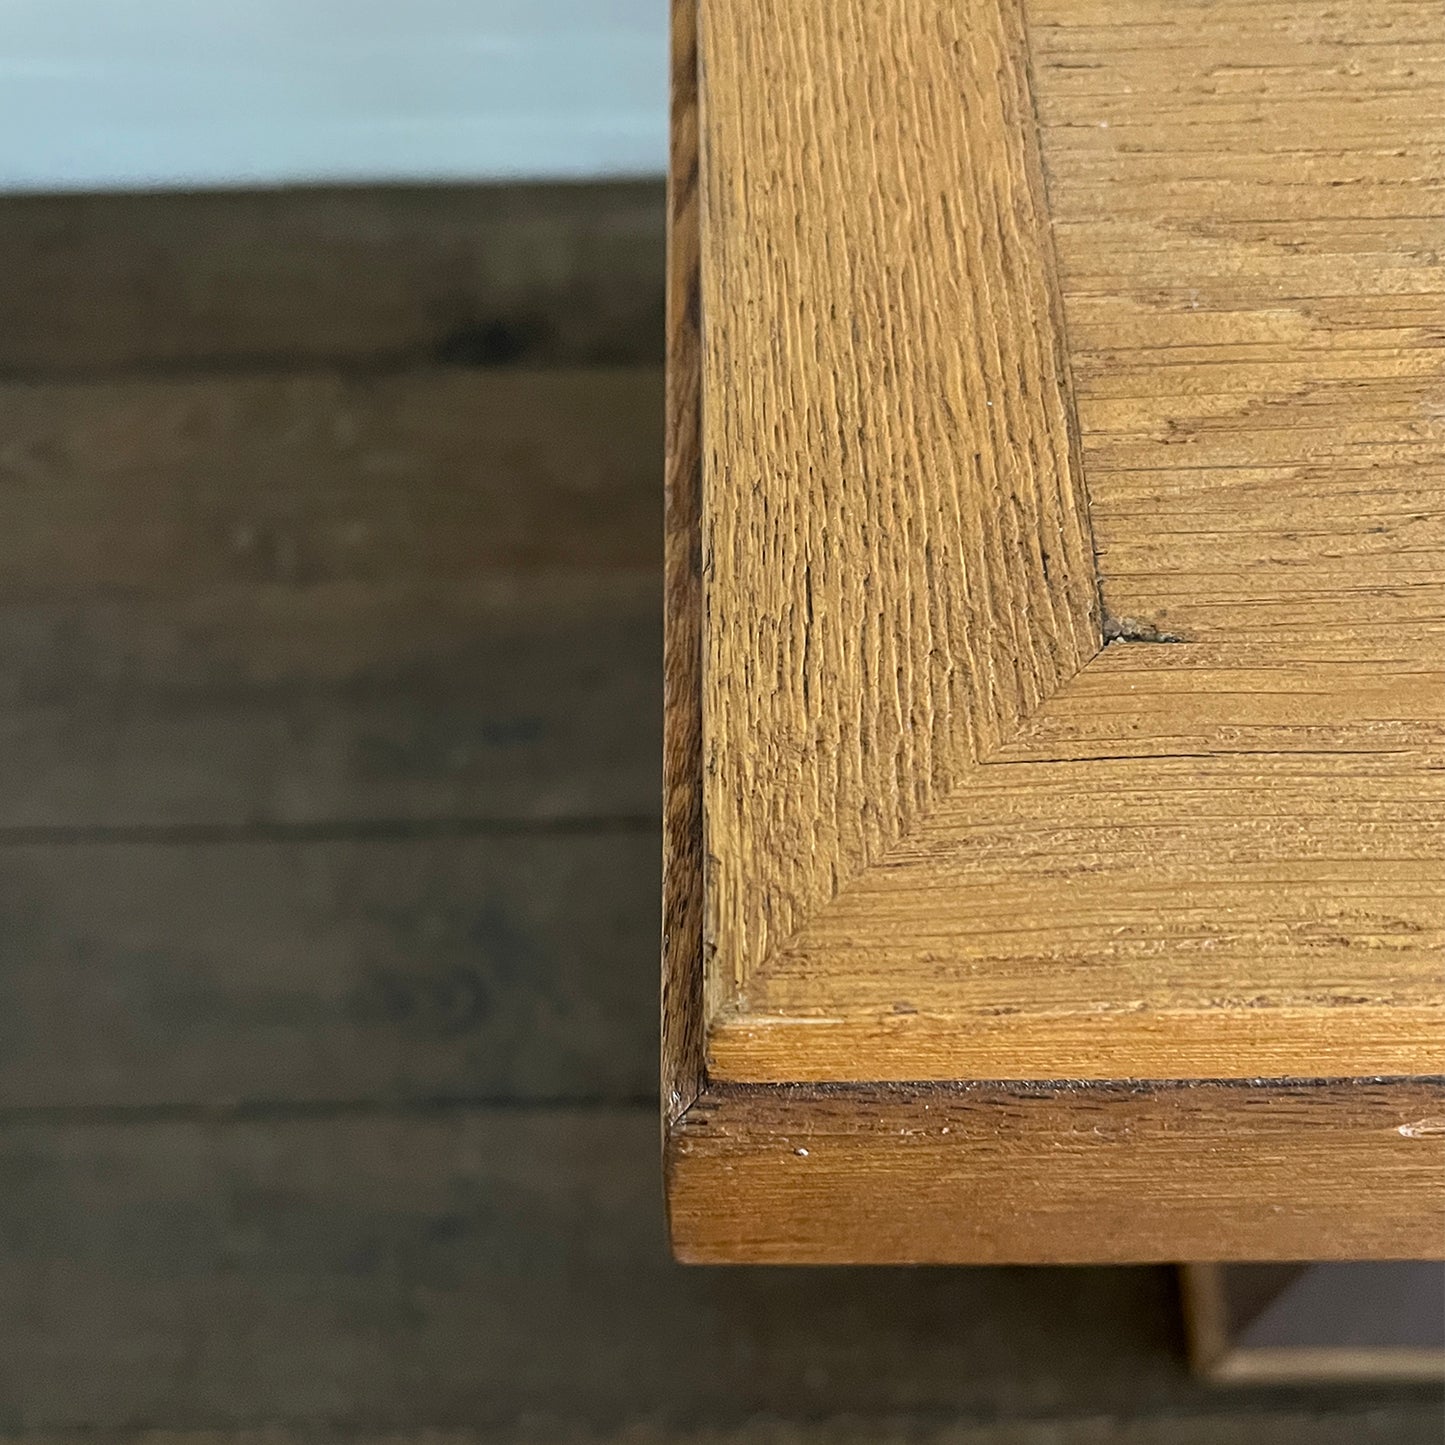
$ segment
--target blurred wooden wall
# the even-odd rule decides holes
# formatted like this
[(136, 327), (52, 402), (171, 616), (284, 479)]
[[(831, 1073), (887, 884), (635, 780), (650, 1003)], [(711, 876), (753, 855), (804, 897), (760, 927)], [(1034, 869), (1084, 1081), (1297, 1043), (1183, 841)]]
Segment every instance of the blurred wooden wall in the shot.
[(1440, 1444), (1438, 1404), (1425, 1392), (1217, 1394), (1186, 1378), (1169, 1270), (683, 1271), (664, 1252), (655, 1118), (662, 207), (656, 185), (12, 200), (0, 204), (0, 1433), (255, 1430), (310, 1435), (451, 1430), (498, 1439), (832, 1441), (922, 1439), (966, 1445)]

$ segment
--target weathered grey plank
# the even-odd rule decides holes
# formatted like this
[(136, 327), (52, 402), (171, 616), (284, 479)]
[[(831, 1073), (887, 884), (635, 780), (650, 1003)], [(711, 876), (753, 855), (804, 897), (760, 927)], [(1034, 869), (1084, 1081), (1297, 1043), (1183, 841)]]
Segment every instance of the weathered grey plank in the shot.
[(473, 576), (487, 568), (660, 566), (663, 377), (656, 367), (552, 372), (421, 371), (359, 378), (330, 372), (223, 375), (81, 384), (0, 384), (0, 599), (7, 603), (119, 595), (136, 600), (271, 585), (295, 589)]
[(1065, 1415), (1035, 1420), (949, 1423), (908, 1418), (832, 1418), (809, 1421), (761, 1418), (738, 1425), (677, 1427), (624, 1421), (611, 1428), (558, 1428), (554, 1423), (519, 1421), (496, 1429), (456, 1431), (430, 1429), (346, 1433), (278, 1428), (237, 1431), (165, 1431), (27, 1434), (15, 1438), (26, 1445), (878, 1445), (881, 1440), (893, 1445), (1439, 1445), (1439, 1413), (1433, 1406), (1402, 1403), (1383, 1409), (1320, 1406), (1315, 1412), (1288, 1410), (1280, 1412), (1221, 1407), (1220, 1412), (1140, 1418), (1116, 1416), (1079, 1419)]
[(241, 585), (175, 599), (91, 598), (0, 606), (0, 828), (228, 825), (445, 818), (561, 819), (653, 813), (658, 793), (660, 625), (659, 579), (655, 573), (589, 571), (401, 583), (342, 582), (306, 587)]
[(0, 1113), (18, 1108), (228, 1105), (280, 1101), (386, 1101), (458, 1098), (640, 1100), (655, 1093), (658, 838), (648, 827), (642, 831), (324, 842), (144, 843), (0, 848)]
[(187, 195), (14, 197), (0, 201), (0, 373), (314, 359), (369, 364), (442, 359), (464, 364), (658, 362), (662, 352), (663, 199), (660, 183), (349, 189)]
[(212, 824), (464, 816), (551, 818), (653, 812), (658, 795), (660, 378), (655, 370), (513, 375), (435, 372), (367, 381), (324, 376), (0, 388), (0, 478), (8, 524), (0, 532), (0, 828)]
[[(866, 1414), (979, 1422), (1219, 1410), (1218, 1398), (1187, 1379), (1177, 1353), (1175, 1304), (1167, 1270), (688, 1270), (668, 1262), (662, 1244), (654, 1113), (600, 1109), (573, 1112), (469, 1112), (415, 1117), (365, 1116), (278, 1122), (13, 1125), (0, 1132), (0, 1425), (7, 1429), (121, 1428), (162, 1420), (183, 1428), (285, 1422), (346, 1428), (461, 1427), (499, 1430), (526, 1419), (595, 1433), (642, 1421), (657, 1429), (735, 1426), (760, 1414), (795, 1421)], [(1353, 1395), (1353, 1404), (1421, 1396)]]

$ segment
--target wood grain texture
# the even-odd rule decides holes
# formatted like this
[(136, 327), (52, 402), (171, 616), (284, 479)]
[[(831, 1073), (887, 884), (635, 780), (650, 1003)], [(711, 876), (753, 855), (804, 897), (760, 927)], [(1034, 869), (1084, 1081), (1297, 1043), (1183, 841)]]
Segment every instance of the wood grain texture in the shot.
[[(1437, 663), (1445, 648), (1445, 630), (1423, 626), (1406, 631), (1401, 646), (1388, 652), (1344, 639), (1331, 657), (1293, 657), (1272, 644), (1200, 643), (1184, 646), (1149, 642), (1110, 646), (1068, 686), (1038, 709), (1016, 739), (998, 750), (996, 761), (1024, 761), (1296, 754), (1337, 757), (1343, 774), (1369, 757), (1394, 759), (1395, 772), (1436, 769), (1444, 753), (1440, 720), (1445, 704), (1445, 674)], [(1136, 767), (1136, 775), (1152, 775), (1156, 769)]]
[(653, 1096), (654, 977), (650, 962), (657, 923), (655, 825), (633, 831), (598, 829), (471, 836), (441, 827), (422, 837), (145, 841), (0, 847), (0, 1118), (26, 1111), (214, 1110), (403, 1104), (463, 1099), (650, 1101)]
[(1175, 1259), (1411, 1258), (1445, 1246), (1445, 1083), (1344, 1081), (1330, 1083), (1010, 1086), (720, 1089), (699, 1102), (673, 1133), (669, 1152), (671, 1223), (674, 1246), (683, 1258), (699, 1261), (941, 1263), (1145, 1261)]
[(703, 4), (704, 95), (702, 271), (706, 512), (703, 520), (708, 936), (717, 1003), (900, 838), (1099, 647), (1095, 586), (1080, 478), (1071, 446), (1056, 289), (1030, 108), (1021, 17), (1016, 4), (842, 3), (821, 12), (757, 0)]
[[(1436, 293), (1432, 68), (1445, 58), (1445, 24), (1416, 5), (1223, 6), (992, 4), (785, 15), (759, 0), (703, 6), (705, 762), (709, 1071), (733, 1082), (1426, 1075), (1445, 1067), (1444, 935), (1445, 512), (1438, 417), (1443, 345), (1427, 303)], [(1398, 203), (1350, 215), (1332, 202), (1338, 182), (1368, 172)], [(1095, 511), (1103, 616), (1094, 611), (1083, 479)], [(1154, 176), (1160, 189), (1148, 214), (1110, 207)], [(1419, 51), (1421, 74), (1401, 71), (1399, 45)], [(1035, 100), (1048, 187), (1036, 174)]]
[(439, 371), (366, 379), (323, 373), (0, 388), (8, 438), (0, 463), (10, 522), (0, 542), (0, 827), (93, 828), (278, 824), (395, 818), (652, 816), (656, 807), (661, 373), (645, 369), (515, 374)]
[(991, 765), (809, 925), (753, 979), (753, 1010), (715, 1020), (709, 1052), (719, 1076), (737, 1080), (854, 1079), (862, 1068), (898, 1079), (1248, 1077), (1445, 1073), (1445, 1001), (1441, 1000), (1444, 774), (1393, 754), (1281, 754), (1159, 761), (1143, 774), (1130, 759), (1072, 764)]
[(375, 369), (443, 361), (467, 365), (658, 364), (662, 359), (664, 205), (659, 182), (621, 184), (353, 188), (157, 195), (29, 196), (0, 198), (0, 374), (14, 376), (249, 366), (335, 365)]
[[(1445, 353), (1445, 272), (1438, 257), (1445, 234), (1445, 117), (1438, 77), (1445, 66), (1445, 22), (1427, 5), (1223, 0), (1216, 4), (1029, 2), (1034, 74), (1100, 574), (1107, 610), (1195, 640), (1282, 650), (1293, 667), (1345, 652), (1433, 665), (1435, 716), (1445, 695), (1440, 630), (1445, 611)], [(1412, 685), (1394, 677), (1408, 707)]]
[[(1405, 1255), (1442, 1249), (1438, 1075), (1445, 1073), (1445, 792), (1445, 495), (1442, 491), (1439, 104), (1445, 21), (1427, 5), (1034, 1), (785, 9), (762, 0), (706, 0), (702, 6), (704, 759), (708, 1093), (674, 1125), (670, 1158), (674, 1240), (688, 1258), (828, 1261)], [(1026, 1105), (1001, 1092), (892, 1096), (870, 1082), (1039, 1080)], [(941, 1142), (926, 1109), (963, 1109)], [(1270, 1078), (1340, 1078), (1338, 1085), (1270, 1086)]]
[(704, 890), (702, 663), (702, 411), (697, 9), (695, 0), (673, 0), (671, 15), (672, 101), (672, 154), (669, 187), (667, 463), (665, 483), (663, 707), (667, 721), (663, 741), (663, 861), (660, 1085), (665, 1127), (672, 1124), (693, 1103), (704, 1085), (705, 1051), (703, 920)]

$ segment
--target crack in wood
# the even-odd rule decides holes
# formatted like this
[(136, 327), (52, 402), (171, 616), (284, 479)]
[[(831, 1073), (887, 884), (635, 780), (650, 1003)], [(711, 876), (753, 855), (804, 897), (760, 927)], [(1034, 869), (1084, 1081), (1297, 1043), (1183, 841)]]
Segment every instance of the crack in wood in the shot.
[(1105, 646), (1122, 643), (1184, 644), (1188, 639), (1181, 635), (1163, 630), (1151, 623), (1144, 620), (1130, 617), (1115, 618), (1105, 614), (1103, 621), (1103, 638)]

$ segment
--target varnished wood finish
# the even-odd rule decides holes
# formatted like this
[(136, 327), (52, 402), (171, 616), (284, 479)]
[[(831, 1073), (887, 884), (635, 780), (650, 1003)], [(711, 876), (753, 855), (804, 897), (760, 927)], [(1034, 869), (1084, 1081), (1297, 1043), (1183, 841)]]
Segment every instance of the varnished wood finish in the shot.
[(931, 1263), (1145, 1262), (1175, 1259), (1410, 1258), (1445, 1243), (1445, 1081), (1345, 1081), (1310, 1083), (905, 1087), (865, 1086), (820, 1090), (720, 1086), (695, 1105), (673, 1132), (669, 1152), (671, 1225), (679, 1256), (696, 1262)]
[[(1445, 491), (1441, 469), (1438, 243), (1445, 238), (1435, 84), (1445, 60), (1445, 19), (1419, 4), (1226, 4), (846, 1), (823, 12), (749, 0), (701, 0), (701, 399), (702, 438), (701, 597), (669, 611), (671, 627), (701, 625), (705, 864), (669, 890), (701, 889), (708, 1099), (765, 1155), (767, 1086), (839, 1085), (837, 1096), (789, 1095), (771, 1125), (806, 1130), (817, 1097), (864, 1108), (863, 1083), (1401, 1077), (1445, 1072), (1445, 871), (1440, 865), (1445, 804)], [(1367, 1252), (1445, 1249), (1413, 1205), (1388, 1228), (1345, 1224), (1351, 1159), (1378, 1185), (1372, 1146), (1314, 1159), (1335, 1203), (1312, 1210), (1309, 1130), (1291, 1167), (1255, 1181), (1291, 1225), (1265, 1229), (1240, 1191), (1230, 1254), (1275, 1257), (1332, 1234)], [(919, 1184), (886, 1128), (857, 1142), (859, 1206), (829, 1245), (832, 1259), (879, 1257), (865, 1222)], [(1092, 1257), (1074, 1228), (953, 1245), (921, 1224), (914, 1258)], [(1176, 1210), (1153, 1226), (1122, 1215), (1110, 1258), (1186, 1254), (1203, 1236)], [(674, 1226), (680, 1249), (729, 1258), (727, 1228), (675, 1203), (707, 1167), (674, 1149)], [(1246, 1156), (1290, 1110), (1344, 1107), (1344, 1082), (1239, 1116)], [(808, 1254), (809, 1222), (782, 1225), (767, 1245), (734, 1213), (735, 1259)], [(1203, 1112), (1175, 1115), (1180, 1141), (1196, 1129), (1202, 1189), (1227, 1188)], [(708, 1186), (756, 1203), (769, 1165), (743, 1179), (732, 1159)], [(1431, 1134), (1410, 1159), (1440, 1167), (1441, 1141)], [(668, 725), (678, 739), (693, 725), (691, 693)], [(678, 174), (690, 175), (690, 128), (678, 127)], [(1120, 1118), (1138, 1106), (1128, 1091), (1106, 1094)]]

